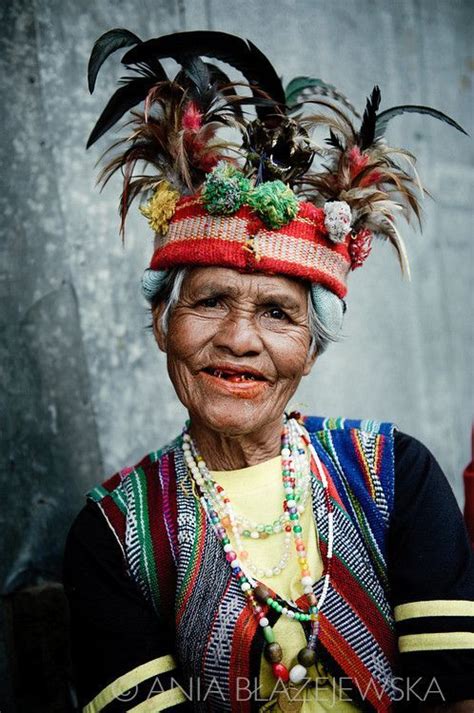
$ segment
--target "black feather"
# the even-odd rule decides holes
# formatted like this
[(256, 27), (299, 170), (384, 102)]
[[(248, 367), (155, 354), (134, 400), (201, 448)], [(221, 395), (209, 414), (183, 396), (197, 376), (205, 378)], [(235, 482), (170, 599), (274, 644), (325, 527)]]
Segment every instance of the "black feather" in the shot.
[(126, 64), (133, 64), (141, 62), (147, 62), (154, 58), (160, 59), (170, 57), (181, 63), (182, 59), (190, 54), (215, 58), (227, 63), (242, 73), (251, 86), (257, 85), (259, 89), (270, 96), (276, 104), (285, 105), (285, 95), (281, 81), (272, 65), (265, 55), (251, 42), (227, 33), (206, 31), (193, 31), (172, 34), (146, 41), (128, 51), (121, 61)]
[(446, 123), (453, 127), (465, 135), (469, 135), (459, 124), (447, 115), (430, 107), (419, 105), (402, 105), (393, 107), (382, 112), (376, 117), (375, 134), (375, 138), (379, 138), (383, 136), (389, 122), (393, 117), (407, 113), (411, 113), (426, 114)]
[(157, 81), (155, 77), (139, 77), (141, 78), (131, 79), (114, 93), (96, 123), (91, 133), (87, 142), (87, 149), (91, 146), (121, 118), (127, 111), (135, 106), (145, 99), (150, 89), (155, 85)]
[(241, 97), (237, 95), (233, 95), (238, 98), (233, 99), (232, 97), (228, 98), (228, 105), (231, 106), (245, 106), (245, 105), (271, 109), (274, 107), (274, 103), (272, 99), (267, 98), (263, 97)]
[(226, 86), (231, 84), (231, 81), (227, 74), (214, 64), (210, 63), (205, 63), (209, 71), (211, 80), (213, 84), (217, 86), (219, 90)]
[(298, 76), (289, 82), (285, 88), (286, 103), (292, 113), (298, 110), (304, 105), (306, 101), (315, 97), (320, 96), (329, 97), (344, 105), (348, 109), (357, 117), (360, 118), (360, 116), (354, 107), (342, 93), (337, 90), (335, 86), (327, 83), (321, 79), (304, 76)]
[[(155, 82), (163, 81), (167, 81), (168, 78), (161, 64), (157, 60), (153, 65), (153, 66), (145, 64), (139, 64), (126, 68), (144, 77), (155, 77)], [(127, 78), (128, 79), (132, 78), (129, 75)]]
[(196, 102), (202, 112), (206, 114), (216, 97), (217, 93), (216, 87), (211, 84), (211, 74), (208, 66), (198, 56), (187, 56), (181, 60), (182, 69), (176, 76), (174, 81), (186, 90), (188, 98)]
[(197, 56), (187, 56), (181, 61), (184, 73), (194, 86), (198, 95), (205, 96), (209, 90), (210, 84), (210, 74), (209, 69), (205, 63)]
[(367, 101), (358, 138), (358, 145), (361, 150), (364, 150), (373, 144), (375, 136), (375, 130), (377, 115), (377, 111), (380, 105), (381, 95), (379, 87), (376, 85), (373, 89), (371, 95), (367, 100)]
[[(198, 57), (189, 56), (182, 60), (182, 69), (176, 76), (174, 81), (185, 89), (190, 99), (196, 102), (202, 112), (206, 114), (219, 96), (233, 99), (232, 110), (236, 117), (242, 120), (243, 114), (241, 109), (236, 102), (239, 96), (236, 92), (235, 87), (227, 75), (213, 64), (205, 63)], [(255, 99), (250, 99), (248, 103), (257, 104)], [(267, 102), (272, 106), (273, 102)]]
[[(209, 71), (213, 89), (219, 92), (224, 96), (235, 96), (235, 90), (228, 75), (215, 65), (211, 63), (205, 63)], [(234, 112), (239, 119), (241, 119), (243, 115), (241, 109), (236, 106)]]
[(340, 139), (335, 132), (331, 129), (330, 130), (330, 137), (325, 139), (326, 143), (331, 146), (341, 151), (342, 153), (345, 149), (343, 144)]
[(140, 38), (133, 33), (125, 29), (117, 28), (104, 33), (95, 43), (91, 53), (88, 65), (88, 84), (90, 93), (93, 93), (98, 73), (105, 60), (114, 52), (119, 49), (137, 44), (141, 42)]

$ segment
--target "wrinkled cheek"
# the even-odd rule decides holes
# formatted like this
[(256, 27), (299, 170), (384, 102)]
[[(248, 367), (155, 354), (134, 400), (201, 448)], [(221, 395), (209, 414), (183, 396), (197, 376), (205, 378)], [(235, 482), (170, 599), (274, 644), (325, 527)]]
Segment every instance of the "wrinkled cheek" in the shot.
[(268, 351), (276, 367), (278, 372), (283, 378), (292, 379), (297, 378), (303, 372), (306, 361), (311, 339), (309, 331), (303, 330), (286, 335), (282, 335), (277, 339), (267, 342)]
[(280, 363), (278, 373), (278, 379), (273, 392), (273, 398), (284, 408), (297, 389), (303, 376), (304, 362), (299, 359), (287, 359), (284, 364)]
[(292, 374), (280, 378), (275, 393), (275, 397), (279, 402), (282, 398), (286, 405), (286, 400), (290, 399), (296, 390), (300, 382), (301, 378), (301, 374)]
[(168, 374), (175, 388), (180, 396), (182, 392), (187, 394), (192, 392), (193, 384), (193, 380), (191, 375), (182, 362), (178, 363), (176, 361), (168, 362)]
[(300, 349), (294, 349), (291, 355), (286, 354), (284, 359), (276, 360), (275, 361), (278, 365), (278, 369), (277, 369), (279, 380), (288, 385), (293, 384), (301, 379), (303, 374), (306, 361), (306, 351), (304, 352)]

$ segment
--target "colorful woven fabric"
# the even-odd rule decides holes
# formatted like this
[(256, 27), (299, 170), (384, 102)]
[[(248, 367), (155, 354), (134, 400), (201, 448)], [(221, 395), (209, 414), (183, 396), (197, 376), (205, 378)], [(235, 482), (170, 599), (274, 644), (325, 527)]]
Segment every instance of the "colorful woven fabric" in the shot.
[(346, 281), (351, 265), (349, 251), (351, 236), (349, 232), (343, 242), (337, 243), (330, 239), (325, 224), (325, 211), (307, 203), (300, 203), (297, 217), (279, 229), (268, 228), (263, 221), (247, 204), (230, 216), (209, 214), (199, 195), (180, 199), (178, 203), (167, 233), (157, 237), (155, 251), (149, 267), (154, 270), (164, 270), (181, 265), (221, 266), (244, 271), (257, 271), (269, 274), (282, 274), (321, 284), (342, 298), (347, 292)]
[[(264, 640), (228, 568), (221, 548), (193, 492), (177, 439), (169, 447), (147, 457), (135, 468), (115, 476), (89, 495), (99, 505), (121, 543), (132, 578), (160, 615), (173, 617), (176, 627), (176, 650), (185, 677), (199, 684), (208, 693), (206, 702), (195, 702), (195, 710), (211, 710), (249, 712), (255, 710), (255, 701), (237, 701), (238, 680), (257, 681)], [(369, 709), (380, 711), (390, 710), (391, 687), (396, 659), (396, 640), (386, 578), (385, 537), (393, 501), (393, 429), (390, 424), (309, 418), (306, 425), (326, 471), (335, 508), (334, 566), (328, 598), (322, 616), (319, 650), (319, 658), (332, 676), (347, 676), (351, 683), (351, 697)], [(313, 511), (317, 519), (320, 544), (324, 560), (327, 537), (323, 489), (316, 475), (313, 479)], [(272, 622), (279, 616), (273, 610), (267, 613)], [(318, 595), (322, 580), (314, 586)]]
[[(374, 422), (309, 418), (306, 424), (326, 471), (335, 508), (333, 571), (329, 594), (322, 615), (320, 631), (321, 655), (329, 671), (350, 678), (352, 683), (351, 697), (356, 701), (362, 696), (366, 704), (378, 711), (390, 710), (393, 693), (393, 680), (397, 657), (393, 615), (390, 606), (385, 545), (389, 514), (393, 507), (394, 478), (393, 425)], [(327, 524), (324, 518), (318, 518), (318, 531), (321, 550), (324, 558), (327, 544)], [(316, 491), (313, 495), (313, 510), (317, 513), (323, 510), (323, 487), (315, 480)], [(315, 586), (318, 595), (322, 582)]]

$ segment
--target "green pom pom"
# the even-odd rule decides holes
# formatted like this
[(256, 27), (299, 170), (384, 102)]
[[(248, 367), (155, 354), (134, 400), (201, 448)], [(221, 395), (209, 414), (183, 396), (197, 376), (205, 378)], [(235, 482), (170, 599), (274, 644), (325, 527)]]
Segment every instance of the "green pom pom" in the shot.
[(210, 214), (221, 215), (229, 215), (235, 213), (247, 200), (248, 194), (252, 187), (250, 180), (245, 177), (241, 172), (230, 163), (225, 161), (221, 161), (208, 176), (205, 183), (202, 194), (202, 200), (207, 210)]
[(249, 196), (247, 201), (249, 206), (255, 211), (268, 227), (278, 229), (292, 221), (296, 217), (299, 207), (299, 203), (292, 190), (280, 180), (275, 180), (262, 183), (253, 189)]

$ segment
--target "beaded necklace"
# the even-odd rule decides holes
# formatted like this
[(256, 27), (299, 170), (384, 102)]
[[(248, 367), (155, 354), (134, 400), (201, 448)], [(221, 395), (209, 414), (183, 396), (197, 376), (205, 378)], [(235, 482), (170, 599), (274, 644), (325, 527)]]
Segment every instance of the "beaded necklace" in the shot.
[[(290, 602), (284, 607), (272, 596), (268, 588), (243, 572), (239, 558), (229, 539), (228, 530), (234, 522), (234, 534), (238, 532), (229, 499), (223, 493), (223, 489), (215, 483), (203, 458), (199, 454), (186, 427), (183, 432), (182, 445), (185, 462), (199, 490), (201, 503), (212, 526), (223, 547), (227, 561), (263, 632), (265, 640), (264, 656), (271, 665), (274, 676), (279, 682), (299, 685), (306, 679), (309, 667), (315, 664), (319, 625), (319, 613), (326, 597), (329, 586), (333, 543), (333, 512), (328, 490), (328, 482), (320, 460), (303, 425), (298, 420), (298, 414), (285, 415), (281, 440), (282, 480), (288, 517), (287, 528), (292, 533), (300, 567), (302, 588), (307, 604), (307, 610), (303, 611)], [(328, 522), (328, 543), (323, 587), (319, 601), (313, 591), (312, 579), (309, 572), (295, 491), (296, 479), (295, 475), (299, 468), (295, 461), (301, 450), (298, 446), (299, 438), (307, 446), (315, 463), (324, 491)], [(261, 606), (266, 605), (291, 619), (310, 622), (310, 632), (307, 643), (297, 654), (297, 663), (288, 670), (282, 662), (282, 648), (275, 638), (273, 630)]]
[[(289, 514), (284, 500), (284, 510), (277, 520), (270, 523), (254, 523), (246, 517), (235, 513), (224, 491), (223, 487), (217, 484), (212, 480), (205, 479), (203, 484), (211, 501), (218, 512), (227, 509), (232, 509), (234, 521), (240, 537), (251, 539), (265, 539), (269, 536), (283, 532), (289, 520)], [(299, 514), (304, 514), (306, 502), (310, 489), (311, 474), (304, 449), (298, 448), (296, 443), (291, 443), (293, 460), (291, 466), (291, 473), (295, 480), (294, 497)], [(194, 447), (191, 447), (198, 466), (203, 460)]]
[[(279, 575), (286, 568), (290, 561), (292, 533), (292, 528), (289, 507), (296, 507), (300, 515), (304, 514), (306, 501), (310, 491), (311, 479), (311, 474), (304, 447), (299, 447), (300, 436), (295, 432), (295, 437), (289, 439), (289, 448), (285, 449), (284, 456), (293, 455), (289, 462), (290, 475), (295, 487), (285, 485), (285, 498), (283, 502), (283, 514), (271, 525), (249, 525), (254, 529), (250, 531), (244, 529), (249, 520), (237, 514), (223, 487), (210, 477), (205, 477), (206, 469), (203, 459), (198, 453), (193, 443), (189, 441), (194, 462), (188, 455), (187, 459), (192, 469), (193, 462), (203, 476), (200, 482), (200, 486), (211, 503), (218, 516), (221, 523), (227, 530), (230, 528), (234, 537), (238, 558), (245, 562), (246, 568), (255, 577), (273, 578)], [(276, 565), (264, 568), (256, 566), (252, 561), (248, 551), (242, 541), (242, 537), (250, 536), (253, 540), (261, 540), (281, 532), (285, 533), (282, 545), (282, 552)], [(298, 496), (293, 495), (298, 489)]]

